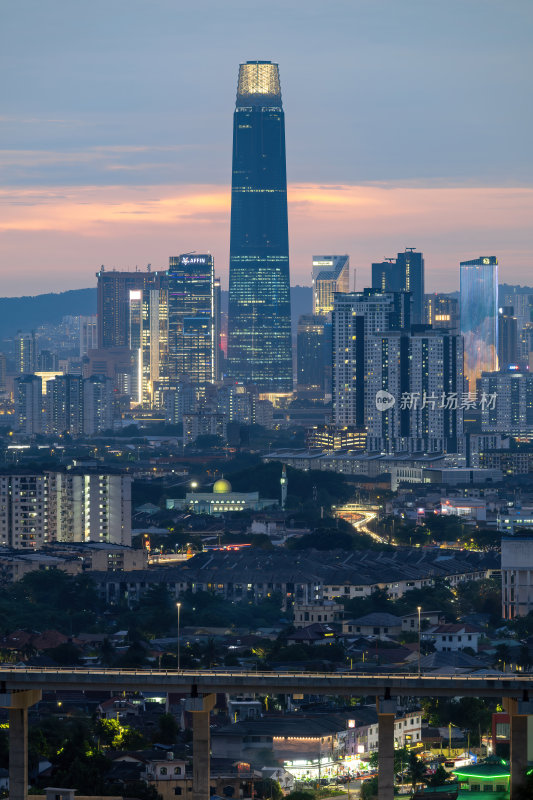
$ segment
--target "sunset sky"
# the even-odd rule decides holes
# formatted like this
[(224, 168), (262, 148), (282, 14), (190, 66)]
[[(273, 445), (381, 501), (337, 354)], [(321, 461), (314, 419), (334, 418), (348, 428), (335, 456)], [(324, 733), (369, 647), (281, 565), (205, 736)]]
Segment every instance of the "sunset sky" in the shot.
[(533, 162), (531, 156), (532, 105), (531, 100), (533, 2), (529, 0), (336, 0), (197, 0), (193, 3), (180, 0), (5, 0), (0, 11), (0, 56), (3, 79), (0, 85), (0, 295), (29, 294), (95, 285), (94, 273), (101, 264), (122, 269), (166, 266), (169, 256), (192, 250), (213, 252), (217, 271), (227, 285), (229, 230), (232, 116), (239, 63), (248, 59), (270, 59), (279, 63), (286, 116), (292, 283), (309, 283), (312, 253), (348, 252), (357, 271), (357, 289), (369, 284), (370, 262), (390, 256), (409, 245), (425, 252), (427, 290), (458, 288), (458, 261), (484, 254), (499, 256), (501, 281), (533, 284)]

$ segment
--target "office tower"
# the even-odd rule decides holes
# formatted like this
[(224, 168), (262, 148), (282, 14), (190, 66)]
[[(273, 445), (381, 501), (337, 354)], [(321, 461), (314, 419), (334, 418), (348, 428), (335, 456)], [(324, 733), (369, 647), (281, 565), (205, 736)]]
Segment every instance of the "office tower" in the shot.
[(83, 381), (83, 431), (86, 436), (109, 430), (113, 427), (114, 411), (114, 401), (115, 393), (112, 379), (102, 376), (92, 376)]
[(46, 510), (48, 519), (48, 541), (71, 542), (101, 542), (131, 546), (131, 476), (107, 469), (94, 470), (79, 468), (70, 468), (62, 471), (57, 470), (46, 472), (47, 490)]
[(98, 330), (97, 335), (98, 347), (103, 349), (128, 347), (129, 335), (129, 303), (130, 291), (143, 290), (148, 287), (159, 288), (162, 277), (160, 273), (147, 271), (143, 272), (121, 272), (113, 270), (107, 271), (103, 266), (97, 274), (98, 281), (97, 288), (97, 308)]
[(0, 544), (12, 548), (34, 551), (40, 548), (49, 538), (46, 510), (47, 484), (45, 474), (35, 474), (27, 470), (0, 472), (0, 494), (2, 498), (0, 505)]
[(496, 256), (475, 259), (460, 263), (460, 312), (461, 332), (464, 338), (464, 373), (469, 391), (476, 392), (476, 381), (481, 377), (482, 372), (498, 370), (497, 322), (498, 310), (498, 269)]
[(200, 394), (204, 393), (206, 385), (215, 381), (216, 358), (215, 353), (215, 295), (214, 260), (211, 255), (186, 254), (170, 258), (168, 274), (168, 371), (170, 384), (176, 381), (186, 379), (195, 385)]
[(362, 292), (341, 294), (335, 296), (332, 326), (332, 342), (333, 362), (332, 373), (333, 421), (338, 426), (355, 426), (359, 428), (365, 428), (369, 402), (375, 403), (375, 396), (366, 396), (365, 391), (367, 380), (367, 356), (366, 343), (369, 337), (377, 332), (410, 329), (411, 296), (405, 292), (390, 292), (384, 293), (376, 289), (366, 289)]
[(460, 333), (459, 307), (459, 303), (458, 299), (447, 294), (434, 293), (425, 295), (424, 303), (425, 307), (424, 316), (424, 323), (432, 326), (436, 328), (449, 330), (450, 333)]
[(15, 427), (21, 432), (27, 435), (34, 435), (42, 432), (42, 382), (41, 378), (35, 375), (24, 375), (15, 379)]
[(223, 364), (224, 356), (221, 345), (221, 289), (220, 278), (215, 277), (214, 280), (213, 308), (214, 328), (214, 381), (221, 380), (223, 371)]
[(297, 389), (302, 390), (318, 390), (324, 393), (331, 393), (331, 371), (332, 351), (331, 324), (326, 316), (312, 315), (301, 315), (298, 321), (297, 334)]
[(320, 255), (312, 257), (313, 315), (326, 315), (333, 311), (335, 293), (345, 293), (349, 291), (350, 268), (348, 255)]
[(292, 365), (287, 199), (284, 120), (278, 66), (270, 62), (253, 61), (240, 65), (233, 133), (233, 152), (227, 373), (237, 381), (255, 384), (261, 392), (276, 393), (292, 392)]
[(67, 435), (78, 437), (83, 434), (83, 377), (76, 375), (67, 374), (58, 376), (47, 383), (45, 411), (46, 432), (50, 434)]
[(94, 350), (98, 348), (98, 320), (97, 315), (91, 315), (89, 316), (80, 316), (80, 349), (79, 353), (81, 357), (86, 356), (89, 350)]
[(511, 306), (504, 306), (499, 308), (498, 317), (498, 362), (500, 371), (506, 370), (512, 365), (517, 365), (518, 359), (518, 330), (517, 319), (514, 314), (514, 308)]
[(129, 315), (129, 346), (132, 353), (133, 365), (131, 380), (131, 403), (149, 408), (160, 405), (161, 391), (166, 384), (168, 377), (168, 290), (164, 288), (155, 288), (149, 287), (142, 290), (130, 290)]
[(481, 402), (481, 428), (483, 432), (492, 432), (504, 434), (531, 434), (533, 430), (533, 374), (513, 370), (508, 372), (499, 372), (483, 373), (480, 380)]
[(372, 288), (387, 292), (398, 292), (403, 291), (411, 293), (412, 310), (411, 315), (412, 324), (424, 324), (424, 261), (422, 253), (416, 252), (414, 248), (406, 248), (403, 253), (398, 253), (396, 259), (388, 259), (383, 262), (372, 264)]
[(35, 372), (37, 361), (36, 340), (34, 332), (28, 333), (20, 333), (16, 335), (15, 348), (16, 371), (20, 374), (31, 374)]

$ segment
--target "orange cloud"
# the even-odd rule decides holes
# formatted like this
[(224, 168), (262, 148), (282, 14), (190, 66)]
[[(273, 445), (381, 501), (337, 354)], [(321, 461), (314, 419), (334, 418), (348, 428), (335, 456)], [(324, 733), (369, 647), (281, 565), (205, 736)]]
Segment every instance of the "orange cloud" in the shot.
[[(3, 268), (3, 293), (20, 294), (31, 280), (34, 292), (93, 285), (95, 268), (102, 263), (124, 269), (151, 262), (156, 267), (165, 267), (169, 255), (192, 250), (213, 252), (219, 273), (226, 280), (229, 243), (230, 190), (224, 185), (186, 185), (178, 187), (146, 186), (23, 188), (0, 190), (0, 263)], [(533, 213), (533, 188), (454, 187), (292, 184), (289, 188), (289, 212), (292, 282), (309, 283), (311, 254), (323, 252), (348, 252), (358, 272), (357, 288), (368, 284), (370, 262), (392, 255), (408, 245), (425, 251), (428, 289), (457, 289), (458, 261), (485, 253), (499, 256), (501, 281), (528, 282), (531, 270), (533, 244), (530, 223)]]

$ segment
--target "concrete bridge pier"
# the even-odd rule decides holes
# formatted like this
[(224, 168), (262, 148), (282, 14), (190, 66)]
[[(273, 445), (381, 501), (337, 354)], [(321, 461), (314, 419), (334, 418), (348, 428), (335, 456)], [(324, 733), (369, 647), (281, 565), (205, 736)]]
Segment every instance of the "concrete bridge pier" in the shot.
[(27, 800), (28, 792), (28, 708), (41, 700), (42, 695), (41, 690), (23, 690), (6, 693), (0, 693), (0, 707), (9, 709), (9, 790), (10, 800)]
[(522, 701), (509, 698), (504, 698), (503, 705), (510, 717), (510, 796), (512, 800), (523, 782), (528, 766), (528, 735), (529, 719), (533, 714), (533, 702), (529, 701), (526, 693)]
[(378, 715), (378, 792), (379, 800), (394, 800), (394, 726), (397, 704), (396, 698), (391, 698), (388, 692), (384, 698), (378, 698), (376, 703)]
[(193, 800), (209, 800), (210, 795), (210, 712), (215, 705), (216, 697), (213, 693), (202, 696), (192, 696), (185, 701), (185, 709), (193, 713), (193, 781), (192, 794)]

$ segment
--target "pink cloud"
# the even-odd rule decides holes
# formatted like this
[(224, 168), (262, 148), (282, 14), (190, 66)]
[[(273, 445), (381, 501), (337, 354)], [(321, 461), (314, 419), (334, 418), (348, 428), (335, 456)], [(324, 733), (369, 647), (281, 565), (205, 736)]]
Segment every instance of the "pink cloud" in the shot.
[[(151, 263), (154, 268), (166, 266), (169, 255), (192, 250), (213, 252), (218, 272), (226, 282), (229, 244), (230, 191), (223, 185), (189, 185), (176, 188), (164, 186), (134, 187), (42, 187), (0, 190), (0, 260), (3, 278), (2, 294), (35, 293), (94, 285), (94, 271), (101, 265), (133, 269)], [(312, 253), (348, 252), (357, 271), (357, 288), (368, 285), (371, 262), (394, 254), (406, 246), (415, 246), (425, 253), (427, 290), (452, 290), (458, 287), (458, 261), (486, 253), (500, 257), (500, 281), (530, 283), (533, 243), (530, 221), (533, 215), (533, 189), (476, 187), (372, 186), (294, 184), (289, 187), (289, 207), (292, 283), (309, 283)]]

